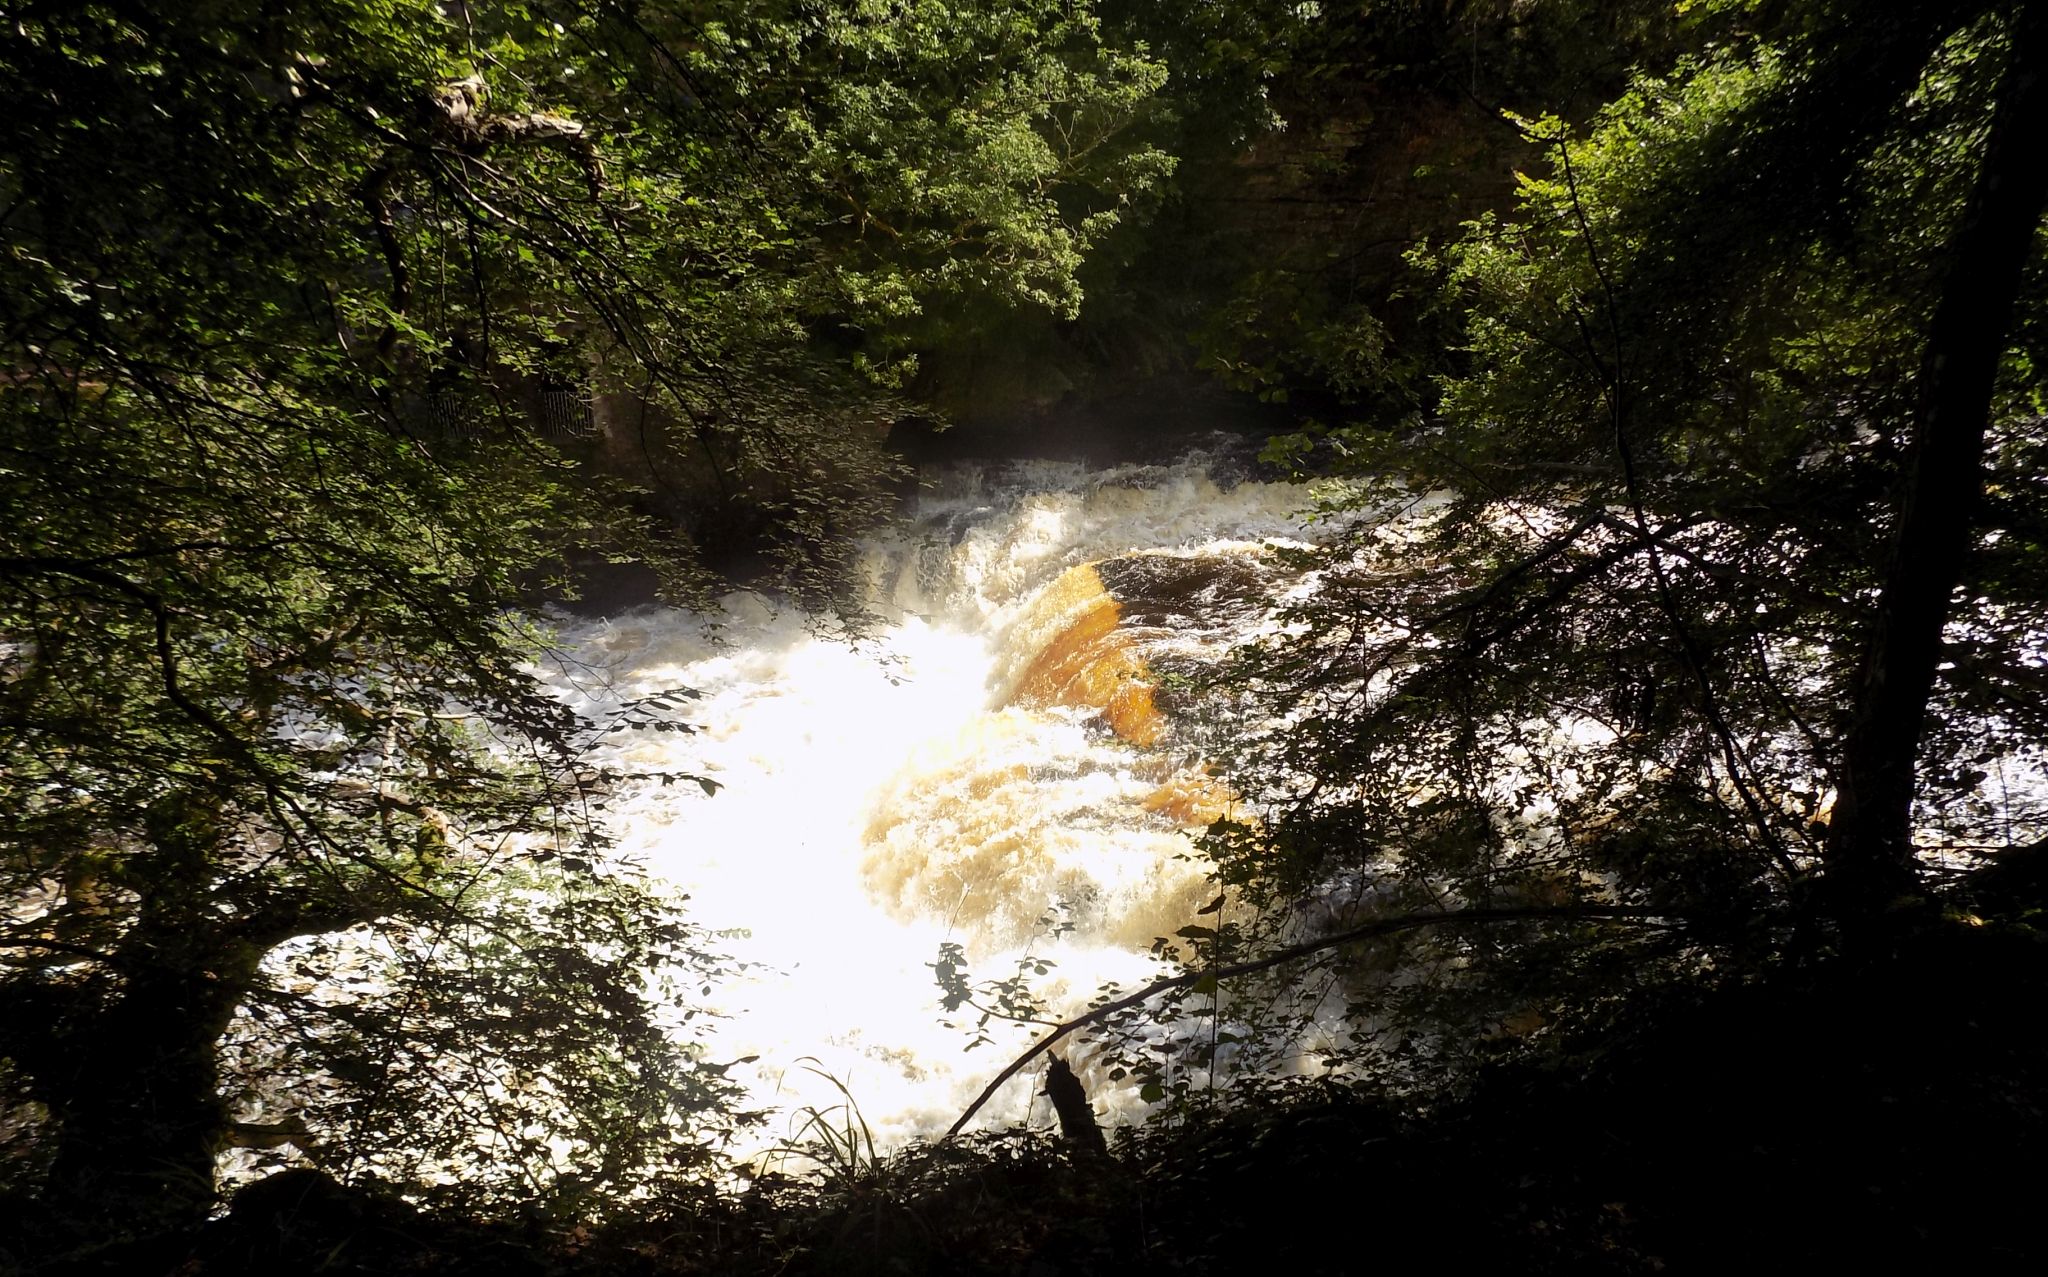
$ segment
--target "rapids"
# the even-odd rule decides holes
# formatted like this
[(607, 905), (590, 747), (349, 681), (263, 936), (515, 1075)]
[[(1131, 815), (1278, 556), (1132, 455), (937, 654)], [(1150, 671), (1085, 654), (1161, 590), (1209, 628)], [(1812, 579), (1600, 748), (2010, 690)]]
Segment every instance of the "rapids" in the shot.
[[(944, 942), (960, 944), (977, 978), (1009, 976), (1024, 956), (1052, 964), (1033, 984), (1070, 1015), (1106, 980), (1131, 986), (1156, 976), (1150, 944), (1195, 919), (1207, 885), (1190, 839), (1234, 801), (1201, 767), (1199, 741), (1175, 717), (1171, 677), (1265, 626), (1287, 577), (1268, 550), (1311, 537), (1297, 516), (1308, 495), (1291, 484), (1219, 481), (1201, 455), (1170, 465), (1093, 469), (1062, 463), (957, 464), (930, 473), (906, 527), (868, 550), (866, 569), (881, 625), (859, 645), (821, 636), (757, 595), (733, 595), (715, 636), (698, 615), (653, 609), (563, 626), (567, 656), (549, 675), (562, 693), (594, 716), (634, 698), (684, 685), (702, 694), (685, 715), (700, 731), (619, 734), (606, 761), (624, 770), (687, 770), (718, 781), (715, 797), (689, 785), (628, 787), (611, 807), (619, 848), (691, 894), (694, 916), (753, 970), (712, 992), (718, 1013), (705, 1040), (712, 1060), (759, 1059), (732, 1068), (757, 1105), (776, 1110), (768, 1140), (795, 1135), (800, 1111), (843, 1104), (842, 1084), (884, 1148), (944, 1130), (988, 1080), (1041, 1029), (991, 1024), (992, 1042), (967, 1051), (973, 1014), (944, 1015), (931, 966)], [(1051, 1121), (1034, 1076), (1017, 1077), (982, 1113), (989, 1125)], [(1090, 1093), (1105, 1117), (1133, 1118), (1144, 1108), (1134, 1093), (1089, 1076)]]

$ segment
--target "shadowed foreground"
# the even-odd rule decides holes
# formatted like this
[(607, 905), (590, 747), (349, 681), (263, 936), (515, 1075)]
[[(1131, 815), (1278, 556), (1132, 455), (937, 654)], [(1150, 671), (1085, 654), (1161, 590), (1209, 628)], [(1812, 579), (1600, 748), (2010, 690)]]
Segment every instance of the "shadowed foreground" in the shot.
[(661, 1201), (600, 1232), (565, 1235), (538, 1219), (487, 1221), (444, 1219), (301, 1170), (244, 1189), (227, 1217), (196, 1233), (38, 1263), (31, 1259), (38, 1221), (12, 1225), (27, 1272), (228, 1274), (245, 1272), (694, 1274), (699, 1273), (1150, 1273), (1261, 1270), (1335, 1273), (1418, 1259), (1475, 1271), (1552, 1272), (1761, 1271), (1859, 1263), (1978, 1272), (2038, 1271), (2045, 1247), (2032, 1222), (2048, 1055), (2031, 1014), (2048, 992), (2048, 951), (2029, 927), (1941, 924), (1855, 973), (1838, 963), (1628, 1010), (1542, 1065), (1499, 1064), (1457, 1101), (1405, 1107), (1359, 1090), (1319, 1084), (1163, 1129), (1119, 1132), (1109, 1162), (1022, 1132), (915, 1149), (878, 1168), (819, 1185), (772, 1179), (737, 1197)]

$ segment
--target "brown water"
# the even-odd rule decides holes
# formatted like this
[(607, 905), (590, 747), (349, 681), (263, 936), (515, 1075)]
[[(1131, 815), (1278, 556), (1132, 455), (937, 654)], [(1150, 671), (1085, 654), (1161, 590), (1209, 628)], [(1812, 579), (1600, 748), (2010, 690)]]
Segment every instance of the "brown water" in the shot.
[[(1102, 983), (1153, 978), (1152, 941), (1189, 923), (1211, 894), (1191, 835), (1236, 806), (1236, 796), (1208, 771), (1163, 675), (1196, 668), (1268, 625), (1274, 599), (1292, 583), (1270, 549), (1308, 536), (1294, 518), (1307, 494), (1285, 484), (1218, 484), (1198, 457), (1174, 466), (1097, 471), (1041, 463), (937, 472), (910, 528), (870, 551), (873, 602), (888, 623), (859, 647), (819, 637), (756, 597), (730, 600), (723, 648), (706, 639), (701, 617), (645, 611), (575, 629), (567, 637), (589, 670), (560, 681), (590, 709), (681, 684), (705, 694), (690, 713), (702, 734), (654, 733), (619, 746), (617, 763), (705, 772), (724, 784), (715, 799), (679, 785), (630, 791), (614, 809), (625, 848), (691, 891), (700, 923), (748, 930), (734, 951), (775, 971), (727, 988), (713, 1049), (723, 1058), (760, 1055), (748, 1078), (759, 1101), (788, 1110), (841, 1098), (798, 1062), (812, 1062), (847, 1086), (884, 1143), (941, 1130), (1032, 1035), (1020, 1026), (970, 1053), (967, 1033), (944, 1027), (930, 965), (944, 941), (962, 945), (978, 976), (1007, 976), (1025, 954), (1056, 964), (1039, 983), (1061, 1013), (1077, 1010)], [(1030, 1078), (1019, 1078), (983, 1112), (990, 1123), (1048, 1119)], [(1105, 1113), (1134, 1116), (1140, 1101), (1094, 1077), (1090, 1087)]]

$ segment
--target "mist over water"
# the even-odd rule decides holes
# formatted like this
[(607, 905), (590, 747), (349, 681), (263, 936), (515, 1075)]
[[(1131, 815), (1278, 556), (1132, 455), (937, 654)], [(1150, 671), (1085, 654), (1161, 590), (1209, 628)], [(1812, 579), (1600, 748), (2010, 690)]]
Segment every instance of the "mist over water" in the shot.
[[(649, 609), (565, 629), (570, 658), (550, 678), (589, 714), (680, 685), (702, 693), (686, 716), (699, 733), (619, 733), (604, 760), (627, 771), (688, 770), (720, 782), (715, 798), (690, 785), (634, 784), (611, 807), (619, 848), (690, 893), (699, 925), (738, 931), (725, 946), (756, 969), (714, 991), (711, 1059), (761, 1058), (733, 1069), (759, 1105), (780, 1110), (768, 1137), (790, 1134), (790, 1112), (842, 1099), (808, 1064), (843, 1083), (884, 1145), (943, 1131), (992, 1077), (1042, 1029), (991, 1025), (994, 1042), (969, 1052), (966, 1027), (946, 1028), (931, 965), (944, 941), (962, 945), (977, 979), (1010, 975), (1026, 952), (1056, 964), (1040, 981), (1062, 1016), (1079, 1010), (1102, 982), (1152, 979), (1151, 941), (1193, 920), (1207, 893), (1190, 836), (1228, 808), (1234, 796), (1201, 769), (1198, 747), (1178, 727), (1160, 673), (1204, 662), (1266, 622), (1284, 577), (1269, 548), (1303, 542), (1304, 490), (1288, 484), (1218, 481), (1202, 455), (1169, 465), (1093, 469), (1062, 463), (957, 464), (932, 472), (907, 528), (870, 548), (866, 567), (882, 626), (858, 646), (812, 634), (800, 618), (749, 594), (730, 598), (719, 639), (693, 614)], [(982, 1113), (989, 1125), (1052, 1120), (1031, 1076), (1016, 1078)], [(1133, 1117), (1136, 1095), (1091, 1078), (1098, 1110)]]

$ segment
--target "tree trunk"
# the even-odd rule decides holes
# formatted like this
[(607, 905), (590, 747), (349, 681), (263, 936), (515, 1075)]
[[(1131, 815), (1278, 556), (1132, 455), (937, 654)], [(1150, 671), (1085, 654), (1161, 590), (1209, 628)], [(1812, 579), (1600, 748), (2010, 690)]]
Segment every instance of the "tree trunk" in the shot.
[(1993, 381), (2009, 338), (2020, 279), (2048, 202), (2048, 167), (2040, 153), (2048, 125), (2048, 5), (2022, 2), (2011, 9), (2010, 61), (1999, 86), (1991, 129), (1929, 329), (1892, 557), (1867, 637), (1825, 854), (1827, 894), (1835, 916), (1849, 926), (1868, 921), (1917, 888), (1911, 821), (1917, 753), (1942, 651), (1942, 636), (1972, 543), (1983, 486), (1982, 460)]
[(219, 1092), (218, 1045), (254, 972), (196, 969), (184, 964), (136, 973), (112, 1002), (65, 1036), (63, 1070), (36, 1080), (58, 1124), (56, 1151), (45, 1198), (83, 1236), (101, 1238), (140, 1235), (201, 1224), (215, 1204), (215, 1157), (228, 1114)]
[(56, 1152), (44, 1197), (64, 1225), (88, 1241), (133, 1236), (202, 1224), (215, 1203), (214, 1156), (228, 1116), (219, 1091), (219, 1042), (255, 977), (264, 947), (243, 942), (235, 930), (240, 920), (222, 912), (214, 891), (222, 833), (217, 799), (182, 789), (162, 797), (145, 816), (149, 848), (136, 916), (108, 963), (111, 988), (80, 990), (48, 1051), (40, 1053), (32, 1084), (55, 1118)]

